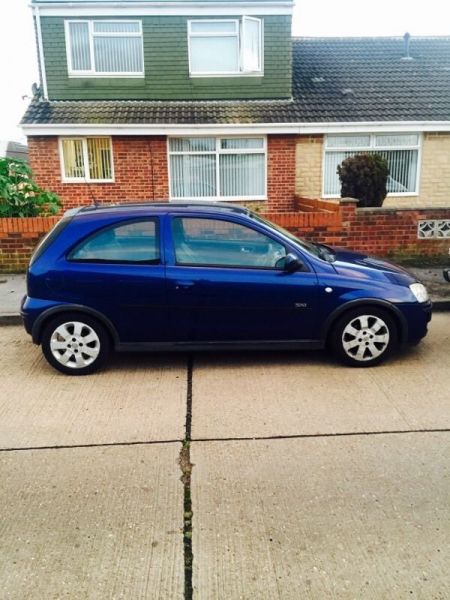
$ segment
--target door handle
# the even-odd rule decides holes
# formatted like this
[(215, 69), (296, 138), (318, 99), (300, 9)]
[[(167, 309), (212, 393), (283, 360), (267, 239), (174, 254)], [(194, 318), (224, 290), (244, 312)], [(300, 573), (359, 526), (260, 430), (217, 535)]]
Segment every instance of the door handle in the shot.
[(175, 289), (178, 290), (187, 290), (192, 288), (193, 286), (194, 288), (195, 282), (193, 281), (179, 281), (175, 282)]

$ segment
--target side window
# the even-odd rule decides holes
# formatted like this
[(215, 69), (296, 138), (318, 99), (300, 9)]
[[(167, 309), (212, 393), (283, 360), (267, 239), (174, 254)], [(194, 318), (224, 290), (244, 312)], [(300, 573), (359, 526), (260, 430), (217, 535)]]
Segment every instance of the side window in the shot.
[(284, 246), (271, 238), (253, 229), (231, 221), (201, 218), (179, 217), (173, 219), (172, 230), (177, 264), (184, 265), (222, 266), (236, 267), (283, 269), (286, 250)]
[(122, 263), (143, 263), (158, 264), (160, 259), (158, 229), (156, 220), (144, 220), (125, 223), (105, 228), (86, 239), (71, 252), (68, 259), (72, 261)]

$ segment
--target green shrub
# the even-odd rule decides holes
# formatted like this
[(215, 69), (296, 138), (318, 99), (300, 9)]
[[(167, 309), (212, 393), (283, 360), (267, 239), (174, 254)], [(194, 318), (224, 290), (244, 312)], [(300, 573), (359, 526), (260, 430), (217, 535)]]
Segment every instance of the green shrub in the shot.
[(43, 190), (33, 181), (32, 172), (28, 164), (21, 160), (9, 158), (0, 158), (0, 217), (29, 217), (43, 215), (52, 215), (57, 213), (61, 205), (61, 202), (56, 194)]
[(338, 167), (337, 171), (341, 184), (341, 197), (350, 197), (358, 199), (360, 207), (381, 207), (387, 194), (387, 179), (389, 174), (389, 170), (387, 162), (384, 158), (377, 154), (357, 154), (344, 160)]

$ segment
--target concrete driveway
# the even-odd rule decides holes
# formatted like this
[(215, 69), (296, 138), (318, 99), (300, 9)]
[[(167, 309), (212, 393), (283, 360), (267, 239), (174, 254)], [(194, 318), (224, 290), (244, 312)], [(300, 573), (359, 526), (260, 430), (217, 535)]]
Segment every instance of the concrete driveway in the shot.
[(0, 357), (0, 583), (2, 599), (159, 599), (186, 598), (227, 600), (242, 599), (446, 599), (450, 597), (450, 521), (447, 514), (450, 503), (450, 313), (434, 314), (430, 334), (423, 343), (373, 370), (355, 370), (336, 365), (324, 353), (228, 354), (184, 356), (122, 355), (114, 358), (107, 371), (85, 378), (65, 377), (50, 369), (20, 327), (0, 327), (2, 350)]

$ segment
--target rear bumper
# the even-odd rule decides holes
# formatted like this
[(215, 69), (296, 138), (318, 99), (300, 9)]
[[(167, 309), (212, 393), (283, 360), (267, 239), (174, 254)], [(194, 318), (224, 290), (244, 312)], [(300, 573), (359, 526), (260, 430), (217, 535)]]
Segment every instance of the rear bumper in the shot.
[(48, 300), (33, 298), (28, 297), (30, 296), (24, 296), (21, 303), (21, 308), (20, 312), (25, 330), (30, 335), (31, 335), (35, 344), (39, 344), (39, 340), (36, 334), (36, 328), (34, 327), (35, 323), (40, 316), (42, 314), (48, 310), (61, 305), (61, 302), (56, 302)]
[(22, 299), (20, 305), (20, 314), (26, 331), (30, 336), (32, 329), (32, 325), (30, 321), (31, 320), (26, 317), (28, 316), (26, 311), (24, 308), (26, 302), (28, 298), (25, 294)]

